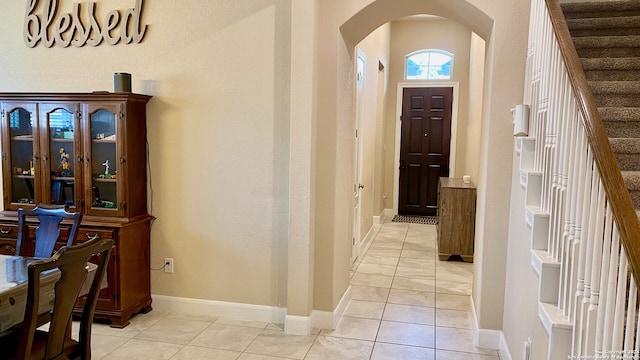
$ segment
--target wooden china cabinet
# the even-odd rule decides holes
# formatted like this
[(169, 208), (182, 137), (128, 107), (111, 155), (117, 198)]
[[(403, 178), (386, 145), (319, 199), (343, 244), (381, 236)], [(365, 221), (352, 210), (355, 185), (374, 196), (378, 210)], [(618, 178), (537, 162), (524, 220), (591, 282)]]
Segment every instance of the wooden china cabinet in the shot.
[[(21, 208), (30, 209), (41, 203), (48, 204), (66, 205), (68, 210), (82, 213), (83, 217), (77, 239), (79, 243), (94, 238), (112, 238), (115, 243), (107, 271), (108, 287), (102, 290), (94, 317), (110, 320), (113, 327), (128, 326), (131, 314), (151, 311), (149, 253), (151, 217), (147, 210), (146, 153), (146, 104), (151, 96), (128, 93), (97, 92), (93, 93), (0, 93), (3, 197), (4, 210), (0, 214), (0, 253), (13, 254), (17, 232), (17, 210)], [(38, 222), (33, 219), (28, 233), (33, 234)], [(81, 313), (82, 298), (77, 305), (76, 312)], [(63, 222), (62, 233), (68, 230)]]

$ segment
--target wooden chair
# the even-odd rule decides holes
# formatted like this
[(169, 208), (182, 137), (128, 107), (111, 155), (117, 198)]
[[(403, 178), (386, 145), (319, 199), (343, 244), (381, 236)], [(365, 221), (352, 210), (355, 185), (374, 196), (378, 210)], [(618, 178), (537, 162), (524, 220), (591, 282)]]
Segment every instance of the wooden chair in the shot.
[[(63, 206), (53, 206), (41, 204), (32, 210), (18, 209), (18, 232), (15, 251), (15, 255), (30, 256), (46, 258), (51, 257), (55, 248), (55, 244), (58, 240), (60, 236), (60, 223), (65, 219), (73, 220), (66, 243), (66, 247), (74, 244), (76, 239), (78, 230), (82, 217), (82, 213), (77, 213), (67, 212)], [(35, 250), (33, 254), (27, 252), (28, 225), (26, 221), (27, 216), (37, 217), (39, 220), (39, 225), (36, 230), (35, 239)]]
[[(95, 239), (76, 245), (62, 248), (50, 258), (36, 261), (28, 265), (28, 293), (22, 330), (12, 339), (8, 337), (0, 341), (0, 348), (3, 355), (10, 354), (7, 358), (13, 360), (46, 359), (91, 359), (91, 327), (96, 305), (101, 288), (102, 281), (105, 274), (113, 244), (113, 239)], [(51, 321), (48, 331), (36, 330), (37, 326), (40, 283), (40, 277), (41, 273), (53, 269), (58, 269), (62, 275), (55, 285), (54, 305), (51, 315)], [(72, 319), (73, 308), (86, 276), (86, 263), (93, 255), (99, 255), (99, 261), (96, 272), (85, 302), (80, 322), (80, 329), (78, 341), (71, 339), (69, 331)]]

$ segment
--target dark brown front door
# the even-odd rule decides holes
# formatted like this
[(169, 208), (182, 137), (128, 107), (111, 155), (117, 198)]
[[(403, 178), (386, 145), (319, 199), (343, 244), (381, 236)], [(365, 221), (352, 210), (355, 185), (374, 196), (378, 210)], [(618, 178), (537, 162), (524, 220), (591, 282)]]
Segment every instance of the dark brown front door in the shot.
[(437, 194), (439, 177), (449, 177), (449, 165), (453, 87), (432, 87), (430, 88), (404, 88), (403, 93), (401, 124), (400, 170), (399, 183), (399, 201), (398, 208), (399, 214), (436, 216), (437, 212)]

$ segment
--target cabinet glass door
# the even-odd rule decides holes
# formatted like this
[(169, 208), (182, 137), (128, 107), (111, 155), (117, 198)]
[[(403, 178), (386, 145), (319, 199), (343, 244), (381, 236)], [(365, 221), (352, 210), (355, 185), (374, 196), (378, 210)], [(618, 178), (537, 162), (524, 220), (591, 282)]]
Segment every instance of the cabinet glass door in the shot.
[(45, 132), (41, 138), (48, 138), (48, 143), (44, 144), (43, 155), (43, 172), (49, 176), (44, 176), (44, 185), (45, 202), (56, 205), (66, 205), (71, 211), (75, 207), (78, 196), (76, 189), (80, 187), (77, 175), (79, 171), (76, 167), (76, 157), (78, 153), (76, 145), (78, 124), (77, 120), (78, 104), (60, 105), (43, 104), (40, 108), (40, 115), (45, 122), (43, 128)]
[(13, 105), (3, 104), (3, 111), (4, 117), (2, 126), (9, 129), (4, 133), (9, 135), (9, 139), (4, 139), (3, 152), (3, 162), (4, 174), (11, 174), (9, 179), (5, 179), (4, 189), (5, 193), (5, 208), (14, 210), (21, 207), (28, 208), (32, 207), (39, 201), (38, 184), (36, 183), (38, 162), (36, 117), (35, 104), (17, 104)]
[(118, 118), (120, 106), (110, 104), (105, 106), (91, 105), (89, 110), (90, 152), (88, 164), (90, 168), (91, 184), (91, 194), (86, 198), (88, 213), (99, 215), (105, 215), (120, 216), (122, 211), (120, 202), (119, 175), (121, 160), (121, 153), (118, 142)]

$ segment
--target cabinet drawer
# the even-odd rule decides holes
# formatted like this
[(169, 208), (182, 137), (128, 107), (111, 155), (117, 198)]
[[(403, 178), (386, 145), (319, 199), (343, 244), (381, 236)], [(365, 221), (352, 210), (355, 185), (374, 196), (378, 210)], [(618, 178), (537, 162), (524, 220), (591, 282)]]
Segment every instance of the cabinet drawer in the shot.
[(107, 229), (85, 228), (80, 228), (77, 235), (76, 242), (82, 242), (90, 240), (97, 238), (102, 239), (115, 239), (115, 229)]
[(0, 239), (0, 255), (11, 255), (11, 256), (15, 255), (16, 240), (12, 240)]
[(0, 224), (0, 238), (3, 239), (16, 239), (18, 234), (18, 229), (17, 224), (9, 224), (3, 223), (5, 224)]
[[(66, 245), (67, 240), (69, 237), (70, 228), (65, 226), (60, 226), (59, 229), (60, 232), (55, 250), (62, 246)], [(37, 224), (33, 224), (28, 226), (28, 237), (25, 241), (33, 241), (36, 237), (36, 230), (39, 226)]]

